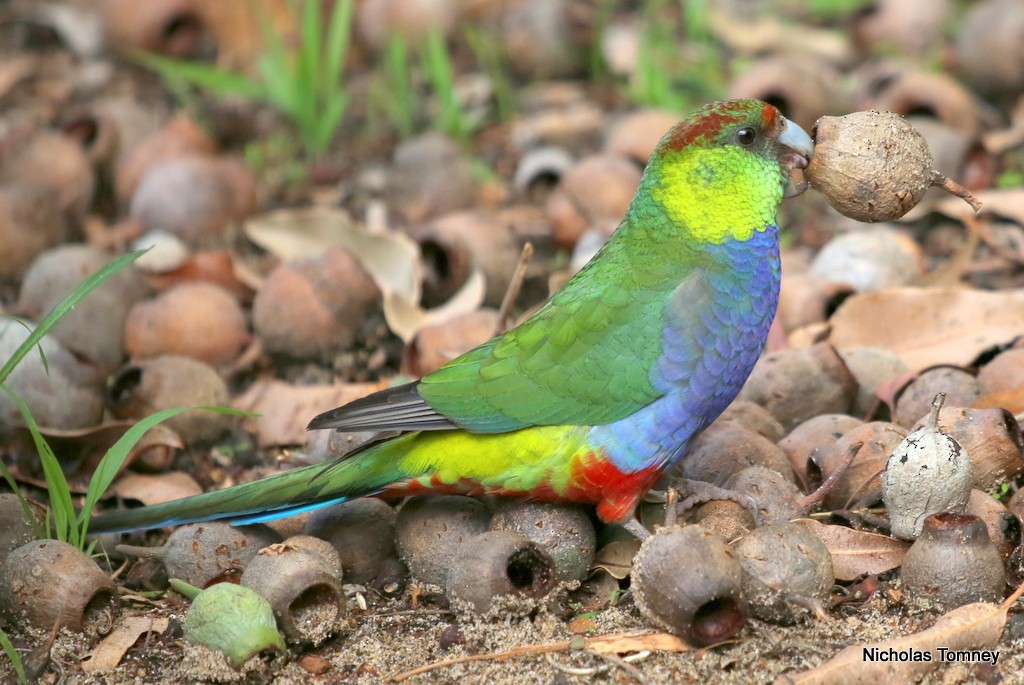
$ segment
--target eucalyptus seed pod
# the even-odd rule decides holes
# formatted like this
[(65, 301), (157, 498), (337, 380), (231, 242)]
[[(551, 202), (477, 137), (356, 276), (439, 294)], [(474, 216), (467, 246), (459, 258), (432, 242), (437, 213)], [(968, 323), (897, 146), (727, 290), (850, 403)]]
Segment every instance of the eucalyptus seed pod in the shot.
[(901, 217), (918, 204), (930, 186), (940, 186), (964, 198), (977, 212), (981, 204), (967, 191), (934, 169), (934, 162), (923, 136), (900, 116), (891, 112), (865, 111), (838, 117), (824, 116), (814, 126), (815, 153), (804, 174), (812, 188), (822, 193), (831, 206), (845, 216), (866, 222), (891, 221)]
[(0, 566), (0, 607), (14, 617), (23, 617), (33, 628), (49, 631), (64, 627), (79, 633), (97, 625), (112, 627), (118, 608), (117, 587), (92, 559), (75, 547), (65, 542), (47, 539), (32, 541), (10, 552)]
[(588, 574), (596, 549), (596, 535), (593, 524), (581, 506), (542, 502), (530, 502), (518, 500), (507, 500), (499, 506), (490, 521), (490, 529), (509, 531), (523, 535), (538, 545), (551, 556), (554, 563), (557, 581), (563, 582), (584, 579)]
[(805, 514), (803, 494), (793, 482), (772, 469), (760, 466), (752, 466), (743, 469), (732, 476), (725, 484), (726, 489), (738, 494), (749, 496), (756, 504), (762, 521), (769, 523), (788, 520)]
[(694, 511), (689, 521), (715, 533), (730, 542), (754, 529), (755, 523), (753, 516), (746, 507), (733, 500), (712, 500), (703, 504)]
[(790, 522), (780, 522), (757, 529), (737, 540), (733, 545), (742, 569), (743, 591), (753, 615), (764, 620), (784, 624), (794, 623), (807, 613), (809, 607), (823, 608), (827, 603), (835, 580), (831, 555), (823, 543), (804, 526)]
[(428, 496), (413, 497), (406, 501), (399, 511), (396, 520), (396, 541), (400, 556), (408, 566), (411, 574), (418, 581), (444, 587), (452, 559), (459, 549), (488, 528), (490, 513), (485, 505), (477, 500), (463, 496)]
[(792, 479), (792, 471), (785, 455), (777, 445), (767, 438), (739, 423), (730, 421), (716, 424), (697, 437), (681, 468), (683, 477), (723, 486), (732, 475), (748, 466), (765, 466)]
[(811, 452), (810, 459), (823, 481), (833, 475), (844, 462), (844, 457), (855, 443), (860, 442), (862, 446), (846, 469), (838, 478), (823, 500), (826, 509), (843, 509), (863, 500), (877, 501), (881, 494), (880, 476), (893, 450), (907, 436), (907, 431), (901, 427), (887, 422), (871, 422), (856, 426), (845, 433), (836, 442), (823, 444)]
[(274, 650), (284, 655), (287, 649), (284, 640), (278, 631), (273, 611), (269, 603), (252, 589), (231, 583), (218, 583), (205, 590), (193, 593), (198, 589), (173, 579), (172, 586), (193, 600), (182, 624), (183, 635), (187, 641), (207, 647), (223, 653), (232, 667), (238, 670), (253, 656), (266, 650)]
[[(264, 526), (238, 527), (217, 521), (182, 526), (174, 530), (163, 547), (139, 547), (121, 544), (116, 548), (123, 553), (142, 558), (159, 558), (163, 563), (170, 578), (176, 578), (198, 587), (204, 587), (229, 578), (237, 578), (260, 549), (274, 540), (263, 537), (268, 528)], [(258, 536), (247, 535), (247, 527), (257, 531)]]
[(253, 589), (270, 603), (282, 631), (289, 641), (319, 644), (333, 635), (344, 619), (346, 602), (341, 583), (342, 577), (341, 561), (335, 548), (328, 542), (312, 536), (296, 536), (261, 549), (249, 563), (240, 580), (242, 586)]
[(940, 393), (935, 396), (927, 425), (907, 436), (896, 448), (888, 460), (881, 479), (882, 497), (888, 512), (893, 536), (904, 539), (915, 539), (921, 532), (925, 516), (942, 511), (965, 512), (971, 489), (972, 471), (970, 458), (957, 441), (941, 431), (938, 424), (938, 417), (945, 395)]
[(988, 408), (984, 409), (946, 406), (939, 414), (939, 425), (943, 431), (955, 439), (971, 457), (973, 473), (973, 487), (985, 491), (991, 491), (1001, 483), (1014, 479), (1024, 473), (1024, 446), (1020, 427), (1012, 414), (1002, 408)]
[(965, 513), (976, 516), (984, 522), (990, 538), (1005, 560), (1012, 552), (1021, 543), (1021, 527), (1019, 519), (1001, 502), (983, 491), (972, 488)]
[(502, 530), (483, 532), (458, 548), (454, 557), (449, 560), (450, 566), (445, 585), (450, 600), (468, 603), (476, 613), (485, 613), (500, 597), (513, 596), (539, 599), (547, 595), (557, 585), (555, 563), (548, 553), (538, 544), (518, 533)]
[(716, 423), (721, 422), (734, 421), (763, 436), (774, 442), (778, 442), (785, 436), (785, 430), (781, 423), (765, 408), (749, 401), (738, 400), (731, 403), (716, 420)]
[(920, 535), (904, 556), (901, 573), (903, 589), (912, 600), (924, 603), (931, 602), (945, 610), (969, 603), (998, 601), (1004, 594), (1006, 583), (1002, 557), (988, 536), (984, 523), (973, 515), (944, 512), (930, 515), (926, 518)]
[(0, 521), (5, 522), (0, 528), (0, 564), (9, 552), (36, 539), (38, 533), (43, 531), (43, 519), (33, 508), (37, 504), (31, 500), (27, 502), (30, 508), (26, 510), (20, 497), (13, 493), (0, 493)]
[(747, 607), (742, 595), (742, 570), (737, 556), (724, 539), (699, 525), (683, 527), (675, 526), (662, 528), (645, 540), (634, 558), (631, 585), (637, 607), (646, 620), (660, 628), (676, 634), (693, 644), (706, 645), (723, 641), (736, 634), (745, 625)]
[(846, 431), (863, 424), (860, 420), (846, 414), (821, 414), (802, 423), (795, 428), (784, 438), (777, 443), (788, 458), (799, 483), (806, 490), (812, 485), (809, 472), (811, 453), (818, 447), (838, 440)]
[(395, 523), (397, 515), (394, 509), (384, 501), (373, 498), (358, 498), (314, 511), (304, 526), (304, 534), (328, 541), (339, 554), (346, 583), (364, 584), (376, 577), (384, 560), (396, 556), (395, 541)]
[(950, 366), (938, 366), (923, 371), (897, 393), (895, 411), (893, 420), (901, 425), (910, 427), (921, 419), (930, 415), (929, 409), (937, 393), (943, 393), (948, 399), (948, 406), (957, 407), (969, 407), (982, 396), (981, 386), (975, 376), (966, 370)]
[(805, 420), (822, 413), (848, 413), (856, 394), (858, 384), (832, 345), (820, 343), (806, 348), (788, 348), (768, 353), (759, 359), (738, 397), (763, 406), (770, 411), (786, 430), (791, 430)]

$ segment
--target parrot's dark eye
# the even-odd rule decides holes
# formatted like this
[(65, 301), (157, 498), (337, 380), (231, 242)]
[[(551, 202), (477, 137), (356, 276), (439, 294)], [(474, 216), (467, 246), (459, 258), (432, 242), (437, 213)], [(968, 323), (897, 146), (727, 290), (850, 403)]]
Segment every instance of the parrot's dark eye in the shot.
[(753, 144), (757, 137), (755, 129), (750, 127), (745, 127), (737, 131), (736, 135), (739, 143), (744, 146), (749, 146)]

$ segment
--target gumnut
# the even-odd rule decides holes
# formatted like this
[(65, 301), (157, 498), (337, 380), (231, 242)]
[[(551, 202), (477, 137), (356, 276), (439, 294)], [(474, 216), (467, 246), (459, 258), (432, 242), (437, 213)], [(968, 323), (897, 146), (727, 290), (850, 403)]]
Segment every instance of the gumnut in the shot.
[(734, 474), (748, 466), (760, 465), (774, 470), (792, 479), (792, 470), (784, 453), (774, 442), (736, 422), (716, 423), (697, 438), (681, 466), (682, 476), (690, 480), (701, 481), (721, 486)]
[(900, 426), (886, 422), (872, 422), (856, 426), (846, 432), (836, 441), (823, 444), (811, 451), (810, 460), (823, 479), (829, 478), (840, 468), (852, 446), (858, 443), (863, 444), (851, 463), (841, 474), (833, 487), (826, 495), (823, 501), (827, 510), (844, 509), (863, 501), (877, 501), (881, 495), (881, 474), (894, 449), (907, 435), (908, 431)]
[(413, 577), (420, 582), (445, 587), (452, 558), (475, 537), (488, 529), (491, 513), (483, 503), (465, 496), (428, 496), (413, 497), (406, 501), (399, 511), (396, 521), (396, 541), (400, 556), (406, 563)]
[(370, 276), (347, 250), (338, 246), (315, 258), (278, 266), (262, 284), (253, 303), (253, 327), (268, 352), (299, 359), (332, 359), (338, 354), (350, 350), (365, 319), (380, 303), (380, 290)]
[(582, 508), (576, 505), (508, 500), (498, 506), (490, 522), (490, 529), (507, 531), (522, 534), (550, 555), (558, 582), (563, 582), (584, 579), (590, 570), (596, 547), (596, 534), (590, 518)]
[(137, 303), (131, 310), (125, 323), (125, 350), (130, 356), (138, 358), (152, 357), (165, 354), (176, 354), (194, 358), (212, 365), (224, 364), (234, 360), (250, 339), (244, 313), (236, 299), (221, 287), (207, 283), (180, 283), (151, 300)]
[(733, 421), (746, 427), (774, 442), (778, 442), (786, 435), (785, 430), (781, 424), (767, 409), (751, 402), (738, 400), (731, 403), (716, 420), (716, 423), (721, 422)]
[(806, 491), (813, 483), (809, 473), (811, 453), (817, 448), (840, 439), (845, 432), (863, 424), (861, 420), (845, 414), (822, 414), (806, 421), (797, 426), (784, 438), (778, 441), (778, 445), (788, 458), (798, 482)]
[(972, 471), (970, 458), (957, 441), (941, 431), (938, 425), (938, 417), (945, 395), (940, 393), (935, 396), (927, 425), (909, 435), (895, 448), (881, 476), (882, 497), (888, 511), (892, 533), (895, 537), (912, 540), (919, 536), (926, 516), (945, 511), (961, 513), (965, 511), (971, 491)]
[(115, 176), (115, 187), (117, 198), (122, 205), (128, 206), (139, 184), (153, 166), (173, 158), (193, 154), (212, 155), (215, 149), (214, 142), (200, 127), (194, 120), (183, 114), (169, 120), (159, 129), (144, 137), (133, 146), (126, 149), (118, 163)]
[[(1014, 480), (1024, 473), (1024, 443), (1019, 425), (1012, 414), (1001, 408), (971, 408), (947, 406), (940, 411), (938, 421), (941, 430), (954, 438), (969, 455), (972, 463), (973, 487), (988, 492), (992, 491), (1005, 482)], [(921, 428), (923, 420), (913, 427)]]
[(12, 181), (0, 184), (0, 243), (5, 247), (0, 253), (0, 280), (19, 280), (40, 253), (60, 243), (66, 238), (68, 230), (67, 221), (58, 208), (56, 191), (50, 188), (33, 184)]
[(64, 627), (76, 632), (103, 626), (112, 627), (118, 608), (117, 586), (97, 565), (95, 561), (70, 544), (56, 540), (34, 540), (10, 552), (0, 566), (0, 605), (13, 616), (22, 616), (33, 628), (49, 631)]
[(442, 322), (429, 324), (419, 329), (413, 339), (406, 347), (403, 353), (403, 372), (414, 376), (421, 377), (438, 369), (452, 359), (487, 341), (494, 336), (498, 325), (498, 310), (486, 308), (475, 310), (458, 315)]
[[(123, 359), (123, 330), (130, 308), (146, 293), (135, 267), (129, 264), (91, 292), (62, 317), (50, 333), (67, 349), (109, 371), (116, 367)], [(111, 260), (112, 256), (86, 244), (67, 244), (44, 252), (35, 260), (23, 279), (17, 307), (18, 313), (32, 320), (40, 320), (60, 301), (70, 294), (87, 277), (103, 268)]]
[(894, 421), (904, 426), (912, 426), (921, 419), (929, 415), (929, 409), (936, 394), (942, 393), (948, 398), (948, 407), (968, 407), (983, 395), (980, 384), (974, 375), (962, 369), (948, 366), (928, 368), (911, 381), (896, 394), (896, 403)]
[[(48, 428), (75, 429), (97, 425), (101, 421), (103, 413), (103, 376), (96, 367), (79, 359), (67, 350), (52, 335), (45, 335), (38, 344), (39, 350), (25, 356), (6, 379), (5, 384), (25, 402), (37, 424)], [(32, 332), (33, 324), (0, 317), (0, 359), (8, 360)], [(0, 429), (26, 425), (18, 407), (6, 393), (0, 393)]]
[(386, 190), (390, 205), (396, 208), (407, 222), (414, 223), (470, 206), (475, 198), (476, 190), (470, 163), (457, 144), (449, 138), (439, 133), (429, 133), (402, 142), (395, 151), (392, 170)]
[(57, 206), (65, 216), (77, 222), (84, 217), (92, 203), (96, 187), (96, 175), (84, 150), (77, 141), (59, 132), (41, 131), (20, 145), (13, 145), (14, 150), (6, 150), (0, 165), (0, 181), (26, 183), (50, 188), (57, 193)]
[[(227, 406), (230, 396), (225, 382), (212, 367), (195, 359), (173, 355), (162, 355), (127, 365), (112, 376), (107, 388), (107, 405), (115, 416), (122, 419), (140, 419), (162, 410), (179, 407)], [(196, 409), (167, 419), (164, 423), (177, 432), (186, 444), (214, 439), (229, 427), (234, 417), (212, 411)]]
[(823, 413), (848, 413), (856, 393), (858, 384), (832, 345), (820, 343), (807, 348), (788, 348), (766, 354), (759, 359), (738, 398), (758, 404), (769, 410), (788, 432), (811, 417)]
[(962, 197), (977, 211), (981, 205), (969, 192), (934, 169), (932, 157), (922, 136), (899, 115), (888, 112), (865, 111), (839, 117), (821, 117), (814, 128), (815, 153), (804, 174), (812, 188), (822, 193), (830, 204), (843, 215), (865, 222), (892, 221), (904, 215), (918, 203), (930, 187), (936, 185)]
[(276, 536), (271, 536), (268, 542), (266, 526), (254, 526), (256, 535), (247, 535), (246, 529), (219, 522), (182, 525), (172, 533), (165, 544), (160, 547), (139, 547), (128, 545), (118, 545), (118, 551), (141, 558), (159, 558), (164, 565), (169, 578), (182, 580), (198, 587), (205, 587), (230, 579), (237, 579), (262, 547), (277, 541)]
[(672, 526), (661, 528), (643, 542), (634, 559), (631, 577), (631, 586), (637, 606), (643, 618), (659, 628), (676, 634), (693, 644), (706, 645), (722, 642), (734, 635), (745, 625), (747, 608), (742, 595), (742, 569), (737, 555), (722, 537), (698, 525)]
[(518, 533), (505, 530), (492, 530), (480, 534), (460, 546), (451, 560), (445, 587), (451, 601), (468, 603), (475, 613), (485, 613), (499, 598), (511, 596), (537, 600), (547, 595), (557, 585), (555, 563), (541, 546)]
[(969, 603), (998, 601), (1004, 594), (1006, 583), (1002, 557), (988, 536), (984, 523), (974, 515), (944, 512), (931, 515), (925, 519), (921, 534), (907, 552), (904, 558), (901, 571), (903, 589), (911, 600), (923, 603), (933, 603), (943, 609), (949, 609)]
[(189, 642), (207, 647), (223, 654), (233, 668), (239, 669), (253, 656), (266, 650), (273, 650), (284, 655), (287, 649), (284, 639), (278, 631), (273, 610), (269, 603), (252, 589), (224, 581), (202, 590), (174, 578), (170, 583), (176, 590), (192, 600), (182, 625), (183, 636)]
[(385, 560), (395, 557), (395, 524), (397, 515), (393, 507), (378, 499), (370, 498), (360, 498), (318, 509), (313, 512), (303, 529), (305, 535), (320, 538), (332, 544), (339, 556), (346, 582), (360, 584), (368, 582), (377, 577)]
[(270, 603), (282, 631), (288, 640), (318, 644), (330, 637), (341, 624), (345, 616), (346, 602), (342, 586), (342, 569), (339, 555), (331, 543), (312, 536), (297, 536), (261, 549), (252, 559), (241, 576), (240, 585), (254, 590)]
[(587, 229), (594, 228), (606, 235), (612, 232), (624, 215), (640, 182), (641, 172), (635, 164), (625, 158), (609, 154), (587, 156), (580, 160), (566, 172), (547, 203), (547, 211), (556, 244), (564, 248), (572, 248)]
[(129, 215), (140, 224), (142, 231), (165, 231), (178, 236), (191, 245), (205, 245), (219, 242), (228, 227), (251, 212), (255, 205), (255, 180), (246, 166), (239, 160), (194, 154), (173, 157), (154, 163), (141, 179), (131, 199)]
[(809, 612), (821, 617), (828, 602), (835, 580), (831, 555), (825, 545), (805, 527), (797, 523), (779, 522), (755, 530), (735, 541), (732, 546), (739, 559), (743, 574), (743, 592), (749, 604), (751, 613), (762, 620), (785, 624), (794, 623)]

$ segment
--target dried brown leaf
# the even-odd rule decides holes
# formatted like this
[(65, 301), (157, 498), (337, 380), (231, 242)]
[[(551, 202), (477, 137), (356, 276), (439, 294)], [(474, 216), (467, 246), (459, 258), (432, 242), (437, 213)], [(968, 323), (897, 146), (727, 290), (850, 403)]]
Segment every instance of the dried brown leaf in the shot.
[(858, 294), (846, 299), (829, 321), (832, 329), (827, 342), (840, 349), (859, 346), (872, 346), (886, 348), (901, 357), (911, 371), (918, 371), (937, 364), (969, 365), (982, 351), (1024, 335), (1024, 291), (991, 292), (961, 289), (944, 289), (898, 288), (884, 291)]
[(485, 279), (479, 269), (474, 268), (464, 284), (447, 303), (430, 311), (420, 307), (423, 270), (419, 245), (403, 234), (387, 230), (370, 231), (354, 222), (344, 210), (322, 206), (315, 206), (310, 208), (277, 210), (248, 220), (245, 225), (246, 233), (251, 240), (287, 262), (318, 256), (331, 247), (340, 246), (350, 253), (370, 275), (383, 294), (383, 310), (390, 329), (408, 343), (424, 325), (442, 323), (459, 314), (474, 310), (482, 303), (485, 293)]
[(586, 640), (586, 649), (597, 652), (608, 654), (622, 654), (630, 652), (650, 651), (685, 652), (691, 650), (690, 646), (674, 635), (663, 632), (632, 631), (592, 637)]
[[(875, 685), (881, 682), (915, 682), (922, 676), (942, 664), (939, 648), (950, 650), (979, 650), (993, 648), (1000, 639), (1006, 622), (1007, 610), (1019, 596), (1023, 586), (1002, 604), (976, 603), (959, 607), (939, 617), (933, 626), (923, 631), (888, 641), (849, 646), (818, 667), (801, 673), (787, 674), (776, 679), (775, 684), (814, 685), (819, 683), (831, 685)], [(873, 649), (887, 651), (929, 653), (929, 661), (868, 661), (864, 654)]]
[(96, 647), (90, 656), (81, 662), (82, 669), (86, 674), (111, 670), (117, 667), (126, 653), (138, 640), (142, 636), (148, 633), (163, 633), (169, 627), (169, 619), (165, 617), (139, 616), (126, 616), (121, 619), (118, 624)]
[(307, 443), (306, 426), (311, 418), (321, 412), (344, 404), (386, 387), (386, 382), (340, 384), (328, 386), (297, 386), (277, 380), (263, 380), (255, 383), (243, 394), (235, 398), (232, 404), (235, 408), (259, 414), (259, 416), (246, 419), (246, 429), (255, 433), (259, 446), (299, 445)]
[(836, 525), (826, 525), (810, 519), (801, 519), (797, 522), (803, 525), (825, 545), (832, 557), (835, 576), (838, 580), (852, 580), (863, 575), (881, 573), (901, 565), (904, 555), (911, 544), (880, 534), (856, 530)]
[(633, 560), (640, 547), (640, 540), (621, 540), (612, 542), (597, 551), (592, 568), (605, 570), (615, 579), (620, 580), (629, 576), (632, 569)]
[[(81, 429), (59, 429), (40, 427), (40, 432), (59, 457), (67, 478), (70, 491), (75, 494), (86, 494), (93, 474), (103, 456), (134, 424), (132, 420), (106, 422), (100, 425)], [(184, 447), (179, 435), (172, 429), (163, 424), (151, 427), (133, 447), (122, 468), (140, 460), (150, 464), (167, 464), (174, 453)], [(46, 488), (46, 482), (38, 461), (34, 459), (30, 462), (17, 461), (10, 465), (12, 473), (18, 481)], [(29, 447), (33, 444), (28, 428), (18, 428), (13, 431), (15, 437), (26, 449), (17, 449), (18, 453), (35, 454)]]
[(115, 482), (112, 489), (114, 494), (123, 499), (136, 500), (147, 506), (202, 493), (202, 489), (196, 481), (186, 473), (177, 471), (160, 474), (149, 474), (127, 473)]
[[(1024, 189), (1020, 188), (1010, 189), (989, 189), (976, 192), (975, 197), (983, 205), (980, 215), (994, 215), (1008, 219), (1024, 226)], [(905, 222), (911, 222), (922, 218), (932, 211), (956, 220), (960, 220), (971, 216), (971, 210), (964, 207), (963, 200), (956, 197), (946, 196), (939, 196), (941, 198), (931, 202), (927, 199), (898, 220)]]
[(1009, 390), (1001, 391), (988, 394), (980, 398), (972, 404), (972, 408), (982, 409), (987, 408), (1003, 408), (1015, 415), (1024, 413), (1024, 387), (1020, 387)]

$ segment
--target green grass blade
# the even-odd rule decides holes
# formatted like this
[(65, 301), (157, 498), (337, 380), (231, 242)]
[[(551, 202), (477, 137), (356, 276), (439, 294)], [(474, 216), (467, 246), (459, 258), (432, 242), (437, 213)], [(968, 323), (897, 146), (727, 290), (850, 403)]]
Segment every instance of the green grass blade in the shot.
[(69, 486), (54, 452), (41, 434), (28, 406), (15, 391), (5, 384), (0, 384), (0, 388), (14, 401), (21, 413), (38, 451), (50, 500), (50, 508), (53, 514), (55, 537), (59, 540), (67, 542), (81, 549), (83, 540), (79, 535), (77, 527), (74, 525), (75, 513)]
[(13, 669), (15, 672), (19, 685), (29, 685), (29, 681), (26, 676), (23, 661), (20, 654), (4, 631), (0, 629), (0, 644), (11, 662)]
[(16, 366), (28, 353), (81, 299), (94, 290), (116, 273), (141, 256), (146, 251), (136, 251), (117, 257), (102, 268), (85, 279), (66, 297), (55, 305), (51, 311), (39, 322), (27, 338), (0, 369), (0, 383), (4, 382)]
[(76, 519), (81, 539), (85, 540), (94, 507), (120, 471), (133, 448), (150, 428), (168, 419), (187, 411), (196, 410), (206, 410), (228, 415), (243, 416), (253, 416), (252, 413), (225, 407), (208, 406), (172, 408), (160, 411), (142, 419), (129, 428), (108, 450), (99, 463), (91, 478), (83, 506)]
[(235, 95), (251, 100), (263, 100), (266, 96), (266, 89), (261, 83), (243, 75), (222, 69), (205, 63), (175, 59), (147, 53), (136, 56), (136, 61), (158, 73), (161, 77), (168, 81), (179, 80), (221, 95)]
[(338, 0), (334, 6), (331, 18), (329, 22), (326, 38), (326, 53), (324, 57), (326, 65), (325, 77), (323, 86), (328, 89), (342, 88), (341, 81), (343, 69), (346, 61), (351, 31), (353, 4), (352, 0)]

